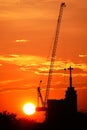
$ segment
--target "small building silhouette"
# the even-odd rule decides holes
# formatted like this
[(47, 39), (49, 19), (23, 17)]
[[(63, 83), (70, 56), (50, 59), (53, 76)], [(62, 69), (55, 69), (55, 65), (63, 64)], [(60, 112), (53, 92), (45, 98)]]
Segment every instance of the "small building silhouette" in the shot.
[(61, 118), (65, 116), (68, 116), (69, 114), (69, 116), (74, 114), (77, 113), (77, 96), (76, 91), (72, 85), (72, 71), (73, 67), (72, 69), (70, 65), (70, 68), (68, 68), (70, 71), (70, 75), (69, 79), (70, 77), (69, 82), (70, 82), (69, 86), (66, 91), (65, 94), (65, 98), (60, 100), (53, 99), (49, 99), (47, 103), (48, 103), (48, 107), (46, 115), (46, 119), (49, 120), (54, 119)]

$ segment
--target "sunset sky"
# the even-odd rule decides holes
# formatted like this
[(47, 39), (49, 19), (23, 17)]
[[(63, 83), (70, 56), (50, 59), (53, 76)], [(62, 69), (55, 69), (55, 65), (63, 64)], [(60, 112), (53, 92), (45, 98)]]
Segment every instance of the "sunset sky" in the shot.
[[(41, 89), (43, 97), (45, 93), (48, 75), (48, 72), (52, 50), (52, 46), (54, 42), (55, 33), (57, 20), (59, 12), (60, 3), (63, 1), (59, 0), (0, 0), (0, 111), (6, 110), (10, 112), (14, 112), (18, 114), (22, 113), (22, 108), (24, 103), (28, 102), (32, 102), (37, 105), (37, 88), (39, 84), (40, 80), (42, 80)], [(72, 73), (73, 79), (73, 85), (77, 91), (78, 110), (87, 110), (87, 42), (87, 0), (65, 0), (66, 6), (64, 9), (61, 24), (58, 45), (56, 55), (54, 71), (52, 80), (51, 85), (49, 98), (53, 99), (60, 99), (65, 97), (65, 92), (69, 84), (69, 70), (64, 71), (64, 68), (68, 68), (70, 65), (74, 68)]]

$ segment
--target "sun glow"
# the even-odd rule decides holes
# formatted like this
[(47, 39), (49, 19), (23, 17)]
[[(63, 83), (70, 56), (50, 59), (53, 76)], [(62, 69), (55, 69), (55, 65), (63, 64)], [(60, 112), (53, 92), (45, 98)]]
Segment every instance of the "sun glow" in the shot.
[(27, 103), (25, 104), (24, 104), (23, 108), (23, 112), (28, 115), (31, 115), (35, 113), (35, 105), (32, 103)]

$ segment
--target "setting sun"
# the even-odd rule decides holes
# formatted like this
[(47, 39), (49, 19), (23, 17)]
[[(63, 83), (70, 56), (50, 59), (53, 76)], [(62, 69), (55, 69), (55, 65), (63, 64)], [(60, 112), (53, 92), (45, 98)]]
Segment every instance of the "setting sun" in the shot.
[(32, 103), (27, 103), (25, 104), (24, 104), (23, 108), (23, 112), (28, 115), (31, 115), (35, 113), (35, 105)]

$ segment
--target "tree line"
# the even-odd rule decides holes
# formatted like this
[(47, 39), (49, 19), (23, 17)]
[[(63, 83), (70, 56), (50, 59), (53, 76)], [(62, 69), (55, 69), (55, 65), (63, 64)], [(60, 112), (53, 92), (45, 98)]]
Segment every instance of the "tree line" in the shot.
[(45, 120), (45, 121), (41, 123), (37, 123), (36, 121), (30, 119), (22, 118), (17, 118), (17, 115), (13, 113), (10, 113), (6, 111), (2, 111), (4, 112), (0, 112), (0, 130), (50, 130), (48, 129), (59, 130), (57, 129), (62, 130), (68, 129), (67, 130), (79, 129), (77, 130), (82, 129), (87, 129), (87, 113), (77, 112), (77, 114), (71, 116), (67, 116), (69, 115), (60, 118), (54, 119), (50, 121)]

